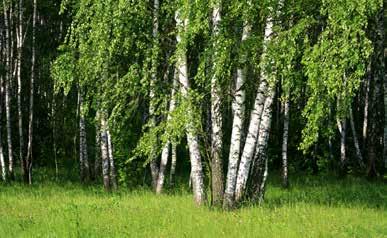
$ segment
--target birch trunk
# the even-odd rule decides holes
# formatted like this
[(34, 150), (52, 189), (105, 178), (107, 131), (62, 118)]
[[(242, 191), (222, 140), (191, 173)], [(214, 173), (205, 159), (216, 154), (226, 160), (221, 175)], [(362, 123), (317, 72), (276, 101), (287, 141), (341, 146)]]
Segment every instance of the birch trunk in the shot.
[[(203, 171), (200, 150), (199, 145), (199, 141), (196, 130), (195, 126), (192, 121), (194, 117), (193, 112), (189, 107), (187, 112), (189, 120), (188, 124), (186, 125), (188, 146), (189, 150), (191, 165), (192, 182), (193, 188), (194, 199), (197, 205), (201, 205), (206, 202), (206, 198), (203, 179)], [(183, 34), (188, 23), (188, 19), (181, 19), (180, 13), (181, 12), (177, 11), (175, 16), (176, 24), (178, 31), (176, 38), (177, 42), (180, 47), (184, 47), (181, 53), (178, 57), (176, 65), (178, 72), (179, 76), (179, 80), (181, 87), (181, 92), (183, 96), (187, 100), (191, 100), (189, 99), (188, 90), (190, 89), (188, 75), (187, 64), (186, 47), (182, 42), (182, 38), (181, 34)]]
[(171, 162), (170, 173), (169, 182), (171, 187), (173, 187), (175, 182), (175, 177), (176, 165), (177, 157), (176, 144), (172, 143), (171, 154)]
[(363, 158), (359, 144), (356, 130), (354, 121), (353, 112), (352, 108), (349, 109), (350, 114), (349, 116), (351, 129), (353, 137), (354, 145), (354, 146), (356, 150), (356, 155), (358, 159), (359, 165), (363, 168), (365, 167)]
[[(267, 88), (267, 83), (268, 75), (262, 70), (261, 76), (261, 80), (259, 88), (257, 94), (253, 110), (251, 114), (249, 129), (239, 167), (236, 187), (235, 194), (235, 199), (238, 203), (240, 201), (243, 195), (246, 185), (251, 163), (254, 155), (260, 123), (265, 101), (266, 96), (265, 95)], [(262, 59), (265, 58), (267, 53), (266, 46), (272, 37), (272, 28), (273, 26), (272, 19), (269, 17), (266, 21), (264, 40), (264, 47), (262, 55)]]
[(89, 181), (90, 177), (90, 171), (88, 158), (87, 143), (87, 137), (85, 119), (83, 111), (83, 94), (82, 90), (80, 86), (78, 86), (79, 88), (78, 92), (79, 110), (79, 141), (79, 154), (80, 170), (80, 174), (81, 182), (85, 182)]
[(104, 187), (106, 191), (111, 191), (110, 182), (109, 166), (110, 168), (109, 156), (107, 128), (107, 124), (105, 118), (101, 115), (100, 119), (101, 121), (101, 129), (100, 133), (101, 137), (101, 149), (102, 167), (102, 171)]
[(36, 45), (35, 47), (36, 38), (37, 4), (37, 0), (33, 0), (33, 9), (32, 32), (32, 45), (31, 68), (30, 90), (29, 111), (28, 134), (27, 155), (26, 159), (28, 170), (28, 180), (29, 184), (32, 184), (32, 169), (33, 157), (32, 152), (33, 134), (33, 130), (34, 108), (34, 92), (35, 76), (35, 72), (36, 50)]
[(22, 86), (21, 71), (22, 65), (23, 43), (24, 34), (23, 29), (23, 0), (19, 0), (18, 18), (19, 18), (17, 33), (17, 90), (17, 98), (18, 120), (19, 142), (19, 157), (21, 161), (21, 164), (24, 182), (27, 183), (29, 182), (28, 166), (27, 162), (24, 156), (24, 142), (23, 125), (22, 102)]
[[(167, 141), (164, 146), (163, 150), (162, 150), (160, 166), (158, 176), (156, 188), (156, 193), (159, 194), (162, 192), (165, 180), (165, 172), (168, 161), (170, 146), (171, 145), (170, 141)], [(176, 79), (177, 73), (175, 73), (173, 81), (173, 85), (171, 93), (171, 97), (167, 119), (167, 124), (172, 118), (171, 119), (171, 114), (175, 109), (176, 105), (175, 98), (175, 92), (177, 85)], [(173, 155), (174, 152), (172, 150), (172, 156), (175, 156), (174, 160), (175, 160), (172, 165), (174, 167), (176, 163), (176, 154)], [(172, 168), (171, 166), (171, 170), (172, 172)]]
[(110, 180), (110, 184), (113, 190), (117, 190), (118, 186), (117, 181), (117, 177), (115, 165), (113, 152), (114, 150), (113, 146), (112, 141), (111, 135), (109, 129), (105, 132), (107, 133), (108, 147), (109, 163), (109, 167), (110, 171), (109, 172)]
[(100, 175), (102, 162), (101, 164), (101, 143), (100, 128), (97, 124), (96, 126), (96, 130), (95, 147), (95, 153), (94, 170), (94, 177), (92, 177), (96, 180)]
[(346, 124), (346, 119), (341, 120), (337, 119), (337, 124), (340, 134), (340, 153), (341, 171), (342, 175), (346, 174), (345, 173), (346, 161)]
[(242, 197), (246, 184), (248, 176), (250, 170), (250, 166), (253, 159), (257, 141), (260, 124), (266, 96), (265, 97), (265, 92), (267, 89), (267, 85), (266, 81), (260, 82), (260, 85), (254, 106), (254, 108), (251, 114), (250, 123), (249, 128), (239, 166), (236, 184), (235, 193), (235, 201), (240, 201)]
[[(3, 148), (2, 143), (2, 124), (0, 123), (0, 158), (1, 176), (3, 181), (6, 181), (7, 177), (6, 170), (6, 166), (4, 158)], [(0, 122), (2, 121), (2, 112), (3, 88), (3, 78), (1, 74), (0, 76), (0, 85), (1, 89), (0, 94)], [(3, 39), (0, 39), (0, 43), (2, 40)]]
[[(234, 194), (236, 185), (239, 157), (240, 159), (242, 133), (244, 117), (245, 109), (245, 91), (244, 86), (246, 78), (246, 69), (239, 68), (237, 71), (237, 75), (236, 79), (234, 96), (232, 104), (233, 114), (233, 120), (231, 136), (231, 141), (229, 155), (229, 160), (227, 176), (223, 207), (226, 209), (232, 208), (234, 205)], [(249, 37), (250, 33), (250, 27), (246, 22), (243, 28), (242, 39), (242, 43)]]
[(288, 173), (288, 158), (287, 154), (288, 148), (288, 143), (289, 123), (289, 99), (285, 99), (287, 100), (284, 103), (284, 118), (283, 133), (282, 152), (282, 184), (284, 188), (288, 188), (289, 186)]
[[(155, 84), (157, 80), (157, 57), (153, 56), (152, 59), (152, 64), (150, 88), (150, 93), (149, 98), (150, 96), (149, 116), (151, 121), (151, 127), (156, 126), (156, 121), (154, 116), (155, 108), (154, 102), (155, 98)], [(153, 49), (157, 49), (158, 40), (159, 14), (159, 0), (154, 0), (153, 3), (153, 35), (152, 33), (153, 39)], [(152, 186), (154, 190), (156, 190), (158, 178), (159, 171), (158, 166), (156, 160), (156, 153), (154, 150), (151, 154), (150, 166), (152, 179)]]
[(363, 149), (365, 149), (365, 146), (367, 141), (368, 123), (369, 105), (370, 84), (371, 78), (370, 80), (371, 74), (371, 66), (368, 66), (368, 70), (367, 68), (368, 74), (366, 78), (365, 86), (364, 111), (363, 126), (362, 130), (363, 142)]
[(5, 53), (5, 67), (6, 71), (4, 81), (5, 98), (6, 120), (7, 138), (8, 160), (8, 170), (10, 178), (13, 179), (14, 177), (13, 166), (14, 162), (13, 157), (12, 134), (11, 118), (10, 91), (10, 82), (12, 75), (12, 68), (11, 66), (12, 62), (10, 52), (10, 33), (11, 31), (9, 23), (8, 6), (5, 0), (3, 0), (3, 4), (5, 33), (5, 45), (4, 49)]
[[(222, 150), (222, 136), (223, 138), (222, 129), (222, 125), (223, 121), (221, 109), (221, 89), (218, 76), (216, 72), (217, 67), (216, 62), (219, 52), (215, 52), (213, 65), (214, 73), (211, 79), (211, 124), (212, 122), (211, 131), (211, 166), (212, 180), (211, 178), (212, 186), (212, 203), (215, 205), (221, 205), (223, 200), (224, 188), (224, 175), (223, 171)], [(219, 2), (214, 8), (212, 12), (213, 32), (213, 37), (218, 38), (219, 34), (221, 17), (221, 7)], [(218, 39), (217, 39), (213, 47), (217, 50)]]
[[(374, 21), (371, 25), (374, 33), (373, 37), (374, 47), (374, 52), (372, 58), (372, 88), (373, 90), (370, 105), (370, 111), (369, 130), (368, 135), (369, 139), (368, 146), (369, 151), (368, 156), (368, 163), (367, 174), (369, 178), (376, 178), (379, 174), (376, 167), (377, 159), (380, 158), (380, 162), (386, 162), (386, 149), (384, 144), (383, 152), (382, 156), (379, 152), (378, 148), (381, 144), (380, 142), (386, 138), (386, 122), (384, 122), (384, 126), (381, 122), (386, 115), (386, 111), (382, 116), (382, 109), (380, 101), (383, 95), (383, 101), (386, 99), (382, 90), (385, 84), (385, 80), (384, 78), (385, 74), (384, 41), (384, 8), (383, 6), (375, 16)], [(380, 133), (383, 126), (383, 135)]]
[(262, 114), (262, 120), (260, 125), (259, 134), (255, 155), (254, 162), (255, 160), (257, 165), (253, 169), (253, 179), (257, 182), (253, 186), (253, 200), (258, 200), (261, 204), (263, 201), (264, 195), (267, 177), (268, 175), (268, 161), (267, 150), (270, 133), (272, 120), (272, 106), (274, 98), (275, 88), (270, 90), (269, 95), (265, 101), (264, 110)]

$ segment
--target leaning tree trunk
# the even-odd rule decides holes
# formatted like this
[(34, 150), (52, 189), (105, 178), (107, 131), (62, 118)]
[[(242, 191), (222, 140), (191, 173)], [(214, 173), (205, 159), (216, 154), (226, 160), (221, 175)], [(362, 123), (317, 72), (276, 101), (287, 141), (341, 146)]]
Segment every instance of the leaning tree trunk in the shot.
[(10, 81), (12, 77), (12, 71), (11, 67), (12, 63), (10, 52), (10, 33), (11, 31), (9, 23), (8, 6), (5, 0), (3, 0), (4, 19), (5, 33), (5, 45), (4, 49), (5, 53), (5, 69), (6, 69), (4, 81), (4, 86), (5, 86), (4, 90), (5, 98), (6, 120), (7, 137), (8, 159), (8, 170), (10, 178), (12, 179), (14, 178), (13, 165), (13, 156), (12, 135), (11, 116), (10, 85)]
[[(189, 119), (186, 126), (187, 134), (187, 139), (190, 157), (191, 165), (192, 183), (193, 187), (194, 199), (197, 205), (203, 205), (206, 201), (206, 196), (204, 186), (203, 175), (203, 171), (200, 151), (199, 140), (195, 126), (193, 122), (194, 118), (194, 112), (191, 108), (187, 108), (187, 115)], [(175, 16), (176, 24), (178, 31), (176, 38), (179, 47), (183, 48), (178, 56), (176, 64), (179, 76), (179, 80), (181, 87), (181, 93), (186, 100), (190, 100), (189, 97), (189, 88), (190, 90), (188, 75), (187, 64), (186, 47), (185, 42), (182, 42), (182, 37), (188, 24), (188, 19), (181, 19), (180, 13), (181, 12), (177, 11)]]
[[(224, 191), (224, 175), (223, 171), (222, 150), (222, 126), (221, 97), (221, 89), (218, 75), (216, 70), (217, 66), (216, 62), (219, 55), (219, 51), (215, 50), (213, 66), (213, 71), (214, 73), (211, 79), (211, 124), (212, 122), (211, 131), (211, 163), (212, 201), (213, 205), (221, 205), (222, 203)], [(216, 40), (214, 44), (214, 49), (220, 49), (216, 46), (220, 43), (218, 39), (219, 35), (221, 16), (220, 9), (221, 7), (219, 3), (214, 8), (212, 12), (213, 36)]]
[(253, 111), (251, 113), (250, 123), (249, 128), (239, 166), (237, 177), (235, 192), (235, 201), (238, 202), (240, 201), (243, 195), (246, 185), (251, 163), (253, 159), (256, 145), (257, 141), (261, 118), (264, 106), (265, 98), (266, 98), (265, 93), (267, 89), (267, 81), (261, 81), (256, 98)]
[[(246, 78), (246, 68), (238, 68), (237, 71), (237, 75), (236, 79), (234, 96), (232, 104), (233, 114), (233, 122), (231, 136), (231, 141), (229, 155), (229, 160), (226, 185), (225, 190), (223, 208), (228, 209), (234, 207), (234, 194), (236, 185), (239, 157), (240, 159), (241, 148), (242, 132), (244, 119), (245, 107), (245, 91), (244, 86)], [(251, 28), (246, 22), (243, 28), (242, 39), (242, 43), (249, 37)]]
[[(159, 194), (162, 192), (165, 180), (165, 172), (168, 161), (170, 146), (172, 144), (168, 140), (165, 144), (161, 154), (161, 158), (159, 171), (157, 181), (156, 189), (156, 193)], [(171, 99), (169, 107), (169, 110), (167, 118), (167, 124), (172, 118), (171, 119), (171, 114), (175, 109), (176, 105), (175, 98), (175, 92), (177, 85), (176, 79), (177, 73), (175, 73), (173, 80), (173, 85), (171, 93)], [(172, 150), (172, 156), (175, 156), (173, 163), (171, 167), (171, 174), (172, 172), (172, 168), (174, 171), (175, 167), (176, 163), (176, 155), (177, 154), (173, 155), (174, 152)], [(174, 149), (176, 148), (171, 148)]]
[(260, 124), (259, 133), (256, 150), (254, 158), (255, 166), (252, 168), (253, 192), (252, 196), (253, 200), (258, 200), (260, 204), (263, 202), (265, 190), (266, 182), (268, 174), (268, 159), (267, 150), (269, 137), (271, 128), (272, 118), (272, 107), (275, 91), (275, 87), (272, 89), (268, 89), (270, 90), (266, 100), (265, 101), (264, 109), (262, 115), (262, 119)]
[[(254, 109), (251, 114), (249, 129), (239, 167), (237, 179), (237, 183), (235, 193), (235, 199), (238, 203), (242, 198), (246, 185), (251, 163), (253, 159), (260, 125), (263, 110), (266, 97), (268, 75), (263, 71), (261, 73), (261, 80), (260, 84), (255, 101)], [(272, 38), (273, 26), (270, 16), (266, 21), (264, 40), (264, 47), (262, 55), (262, 59), (266, 58), (267, 51), (266, 47), (268, 43)]]
[(352, 134), (353, 136), (354, 146), (356, 150), (356, 156), (357, 156), (360, 167), (364, 168), (365, 167), (364, 163), (363, 158), (359, 144), (356, 130), (355, 125), (353, 113), (353, 111), (351, 107), (349, 109), (349, 117)]
[(289, 187), (288, 170), (288, 158), (287, 154), (288, 150), (288, 144), (289, 124), (289, 99), (285, 99), (287, 100), (284, 103), (284, 117), (283, 132), (282, 151), (282, 185), (285, 189)]
[(33, 157), (32, 152), (33, 134), (33, 130), (34, 108), (34, 94), (35, 72), (36, 49), (35, 43), (36, 41), (36, 37), (37, 5), (37, 0), (33, 0), (33, 9), (32, 32), (32, 47), (31, 68), (30, 91), (29, 119), (28, 128), (28, 134), (27, 155), (26, 160), (28, 171), (28, 180), (29, 184), (32, 184), (32, 169)]

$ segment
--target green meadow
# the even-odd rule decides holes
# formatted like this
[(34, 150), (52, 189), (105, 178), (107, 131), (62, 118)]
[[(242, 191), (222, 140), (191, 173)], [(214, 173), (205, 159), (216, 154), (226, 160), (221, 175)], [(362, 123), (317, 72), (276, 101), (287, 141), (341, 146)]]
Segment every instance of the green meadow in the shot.
[(131, 190), (122, 188), (117, 192), (108, 194), (104, 192), (101, 186), (82, 186), (78, 184), (49, 182), (36, 184), (31, 187), (18, 184), (0, 185), (0, 236), (5, 238), (10, 237), (375, 237), (387, 237), (387, 185), (382, 182), (371, 182), (358, 178), (349, 177), (342, 180), (330, 179), (329, 177), (297, 176), (289, 190), (282, 189), (279, 181), (271, 179), (268, 186), (265, 203), (261, 206), (255, 205), (244, 206), (229, 212), (207, 207), (196, 207), (192, 201), (192, 196), (187, 188), (183, 186), (169, 191), (167, 195), (157, 196), (146, 188)]

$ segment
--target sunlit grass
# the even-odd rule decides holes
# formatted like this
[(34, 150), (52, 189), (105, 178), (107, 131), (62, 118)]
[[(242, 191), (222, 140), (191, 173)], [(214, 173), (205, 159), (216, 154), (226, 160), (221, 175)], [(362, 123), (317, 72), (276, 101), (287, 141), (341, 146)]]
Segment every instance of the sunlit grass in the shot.
[(123, 189), (113, 194), (106, 194), (100, 186), (86, 187), (70, 183), (66, 184), (44, 183), (30, 187), (17, 184), (9, 185), (0, 185), (0, 237), (387, 237), (387, 185), (380, 182), (371, 183), (361, 179), (349, 178), (339, 181), (321, 177), (299, 176), (298, 181), (292, 181), (292, 187), (289, 191), (281, 189), (278, 181), (270, 180), (265, 203), (262, 207), (247, 205), (230, 213), (206, 207), (197, 207), (193, 204), (191, 195), (183, 189), (169, 195), (157, 196), (146, 189), (131, 191)]

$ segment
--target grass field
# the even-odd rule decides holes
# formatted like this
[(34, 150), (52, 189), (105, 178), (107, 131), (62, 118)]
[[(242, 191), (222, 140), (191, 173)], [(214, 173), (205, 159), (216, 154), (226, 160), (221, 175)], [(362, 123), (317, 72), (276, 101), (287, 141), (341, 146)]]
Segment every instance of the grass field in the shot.
[(387, 185), (381, 182), (371, 183), (361, 179), (349, 178), (338, 181), (321, 177), (299, 176), (299, 181), (292, 181), (292, 188), (288, 191), (281, 189), (278, 181), (270, 181), (264, 206), (246, 206), (232, 212), (225, 212), (204, 207), (198, 208), (193, 204), (191, 195), (184, 189), (172, 192), (168, 195), (157, 196), (146, 190), (126, 191), (122, 190), (113, 194), (105, 194), (99, 186), (85, 187), (71, 183), (67, 184), (44, 183), (30, 187), (19, 185), (0, 185), (0, 237), (158, 237), (350, 237), (387, 237)]

